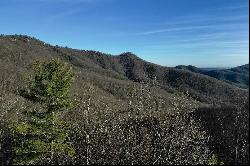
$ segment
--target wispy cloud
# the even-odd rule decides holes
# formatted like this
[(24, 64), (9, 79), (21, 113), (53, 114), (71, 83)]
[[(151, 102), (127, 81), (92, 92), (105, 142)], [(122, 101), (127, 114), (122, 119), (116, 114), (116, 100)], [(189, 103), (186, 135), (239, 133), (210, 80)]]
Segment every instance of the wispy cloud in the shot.
[(132, 35), (136, 36), (145, 35), (152, 35), (156, 34), (169, 32), (188, 31), (205, 30), (209, 29), (212, 30), (227, 30), (238, 29), (239, 27), (243, 27), (246, 25), (244, 24), (237, 24), (233, 23), (235, 24), (221, 24), (203, 25), (197, 25), (181, 26), (167, 27), (169, 28), (158, 29), (146, 31), (139, 32), (131, 34)]
[(83, 8), (72, 8), (74, 9), (70, 9), (66, 11), (60, 12), (50, 16), (47, 20), (48, 21), (54, 21), (61, 18), (74, 15), (75, 14), (79, 13), (83, 11)]
[(181, 27), (175, 27), (169, 28), (159, 29), (148, 31), (140, 32), (133, 34), (136, 35), (149, 35), (161, 33), (167, 32), (180, 31), (192, 30), (199, 29), (208, 28), (212, 26), (208, 25), (205, 25), (203, 26), (197, 26)]
[(221, 10), (234, 10), (247, 9), (248, 8), (248, 4), (236, 4), (238, 5), (233, 4), (235, 5), (222, 6), (214, 9)]
[(67, 3), (67, 6), (63, 9), (59, 10), (55, 10), (55, 13), (50, 16), (47, 20), (49, 21), (53, 21), (64, 17), (76, 15), (82, 12), (85, 12), (90, 10), (91, 8), (90, 6), (86, 7), (86, 5), (88, 5), (92, 4), (93, 5), (98, 4), (102, 4), (113, 1), (115, 0), (35, 0), (38, 1), (43, 2), (47, 4), (47, 6), (51, 8), (52, 7), (56, 6), (56, 4), (63, 3)]
[[(244, 57), (245, 59), (246, 55), (248, 57), (249, 52), (247, 53), (242, 53), (244, 54), (240, 53), (227, 54), (223, 54), (220, 56), (225, 57), (237, 57), (235, 58)], [(247, 62), (246, 61), (246, 63), (247, 63)]]
[(225, 16), (209, 15), (204, 16), (200, 15), (189, 15), (185, 16), (177, 17), (175, 21), (169, 21), (163, 24), (164, 25), (176, 25), (193, 24), (199, 24), (211, 22), (235, 22), (244, 21), (248, 19), (248, 16), (246, 15), (231, 15), (233, 16), (227, 15)]
[(150, 35), (168, 32), (186, 31), (205, 30), (205, 29), (218, 30), (225, 28), (224, 30), (236, 29), (236, 31), (238, 27), (238, 32), (242, 27), (244, 28), (248, 27), (248, 18), (249, 20), (248, 14), (241, 13), (235, 14), (237, 13), (220, 13), (218, 14), (216, 10), (219, 9), (223, 10), (221, 9), (229, 10), (246, 8), (249, 6), (246, 4), (239, 4), (237, 5), (225, 6), (218, 8), (214, 8), (210, 10), (207, 11), (205, 15), (203, 14), (197, 14), (195, 13), (190, 15), (186, 15), (175, 17), (175, 18), (164, 23), (160, 23), (160, 25), (164, 25), (168, 27), (164, 28), (157, 28), (153, 30), (138, 32), (133, 35)]
[[(165, 50), (169, 51), (173, 50), (177, 52), (179, 52), (179, 50), (195, 50), (204, 50), (207, 52), (209, 52), (209, 50), (225, 50), (225, 48), (230, 48), (230, 51), (235, 51), (246, 52), (248, 49), (247, 44), (243, 43), (239, 43), (215, 42), (204, 42), (200, 43), (194, 42), (189, 42), (191, 43), (185, 42), (187, 43), (172, 43), (174, 44), (168, 43), (164, 45), (158, 45), (148, 46), (153, 50), (160, 50), (158, 51)], [(227, 50), (228, 52), (228, 49)]]

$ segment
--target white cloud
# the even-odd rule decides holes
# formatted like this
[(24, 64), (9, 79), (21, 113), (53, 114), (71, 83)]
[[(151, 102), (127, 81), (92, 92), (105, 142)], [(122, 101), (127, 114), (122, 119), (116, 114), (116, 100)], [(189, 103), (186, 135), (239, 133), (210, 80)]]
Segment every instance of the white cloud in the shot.
[(131, 34), (136, 36), (143, 35), (152, 35), (162, 33), (169, 32), (186, 31), (193, 31), (201, 29), (206, 30), (206, 29), (219, 30), (229, 30), (237, 28), (238, 29), (240, 27), (246, 25), (244, 24), (238, 24), (234, 23), (236, 24), (220, 24), (202, 25), (196, 25), (182, 26), (168, 27), (170, 28), (157, 29), (149, 31), (145, 31), (139, 32), (133, 34)]

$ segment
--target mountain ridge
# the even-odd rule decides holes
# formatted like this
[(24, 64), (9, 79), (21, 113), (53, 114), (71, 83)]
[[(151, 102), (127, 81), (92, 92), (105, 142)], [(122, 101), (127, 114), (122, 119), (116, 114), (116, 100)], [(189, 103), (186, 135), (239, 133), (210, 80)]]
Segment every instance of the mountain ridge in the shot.
[[(28, 36), (6, 36), (1, 38), (0, 43), (3, 46), (12, 48), (8, 54), (18, 55), (20, 61), (23, 57), (23, 62), (43, 58), (61, 58), (74, 65), (83, 69), (91, 71), (106, 76), (138, 82), (152, 82), (155, 78), (161, 87), (172, 89), (186, 93), (189, 90), (190, 95), (195, 98), (198, 96), (203, 96), (202, 93), (207, 94), (209, 98), (201, 97), (200, 101), (214, 102), (217, 100), (213, 100), (221, 95), (228, 93), (228, 89), (232, 89), (228, 95), (232, 96), (232, 99), (238, 96), (233, 94), (242, 91), (235, 86), (207, 76), (202, 73), (161, 66), (153, 63), (147, 62), (138, 57), (134, 54), (129, 52), (114, 56), (96, 51), (80, 50), (49, 45), (42, 41)], [(17, 62), (17, 56), (12, 58)], [(4, 47), (0, 49), (7, 51)], [(212, 90), (213, 93), (209, 92)], [(7, 54), (1, 56), (6, 56)], [(19, 62), (20, 66), (21, 62)], [(219, 88), (212, 88), (217, 87)]]
[(246, 65), (243, 65), (231, 68), (223, 69), (213, 69), (207, 70), (202, 68), (198, 68), (194, 66), (190, 65), (187, 66), (183, 65), (176, 66), (176, 68), (181, 69), (187, 70), (193, 72), (202, 74), (207, 75), (216, 79), (221, 80), (233, 85), (237, 86), (241, 88), (249, 88), (249, 64), (244, 64)]
[[(0, 164), (4, 165), (10, 161), (12, 156), (1, 147), (9, 147), (10, 134), (6, 123), (19, 119), (22, 111), (42, 109), (40, 105), (29, 101), (22, 93), (27, 86), (27, 79), (33, 74), (32, 65), (36, 60), (43, 61), (59, 58), (61, 62), (66, 62), (72, 66), (75, 73), (75, 80), (71, 88), (71, 97), (76, 101), (77, 106), (62, 114), (62, 118), (73, 126), (71, 138), (74, 146), (77, 150), (77, 159), (71, 163), (85, 163), (85, 157), (86, 147), (84, 143), (86, 137), (83, 133), (89, 132), (91, 141), (92, 164), (113, 163), (131, 163), (131, 158), (122, 153), (130, 151), (134, 158), (134, 163), (153, 163), (161, 157), (145, 153), (145, 147), (151, 151), (162, 153), (167, 156), (161, 158), (163, 164), (170, 152), (164, 152), (170, 145), (177, 148), (171, 151), (172, 156), (182, 156), (183, 160), (171, 160), (165, 162), (187, 163), (194, 162), (185, 159), (194, 156), (207, 155), (203, 149), (208, 147), (213, 153), (218, 154), (222, 160), (229, 164), (240, 163), (248, 163), (246, 145), (248, 145), (248, 135), (249, 105), (248, 101), (249, 91), (221, 80), (199, 73), (183, 69), (162, 66), (145, 61), (129, 52), (114, 56), (96, 51), (80, 50), (50, 45), (31, 37), (13, 35), (11, 36), (0, 36), (0, 133), (7, 133), (0, 136), (0, 151)], [(236, 143), (244, 151), (240, 154), (242, 159), (235, 158), (235, 153), (239, 153), (235, 148)], [(134, 152), (134, 146), (130, 143), (135, 143), (140, 148)], [(183, 151), (179, 146), (185, 137)], [(200, 144), (200, 139), (209, 141), (205, 144)], [(141, 138), (135, 141), (133, 133), (136, 133), (136, 138)], [(201, 138), (205, 132), (208, 134), (205, 138)], [(200, 162), (207, 163), (207, 157)], [(122, 149), (121, 155), (115, 155)], [(242, 67), (234, 69), (241, 71)], [(89, 110), (87, 116), (85, 110)], [(105, 153), (100, 153), (105, 149)], [(109, 142), (110, 138), (114, 141)], [(123, 135), (127, 136), (125, 140)]]

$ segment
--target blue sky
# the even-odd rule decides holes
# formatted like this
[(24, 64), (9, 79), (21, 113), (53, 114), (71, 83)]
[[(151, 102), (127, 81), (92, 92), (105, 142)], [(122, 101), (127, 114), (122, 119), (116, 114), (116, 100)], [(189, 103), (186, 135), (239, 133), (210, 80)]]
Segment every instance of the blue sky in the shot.
[(0, 0), (0, 34), (23, 34), (33, 36), (53, 45), (58, 45), (81, 49), (88, 49), (100, 51), (116, 55), (127, 51), (132, 52), (144, 59), (151, 62), (166, 66), (186, 65), (190, 64), (200, 67), (231, 67), (249, 63), (249, 41), (248, 0)]

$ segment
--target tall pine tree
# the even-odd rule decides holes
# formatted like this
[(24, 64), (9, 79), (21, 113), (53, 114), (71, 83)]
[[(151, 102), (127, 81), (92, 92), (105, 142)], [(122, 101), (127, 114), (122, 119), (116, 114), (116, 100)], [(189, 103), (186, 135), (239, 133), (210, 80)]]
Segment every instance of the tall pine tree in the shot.
[(26, 112), (23, 112), (23, 118), (21, 119), (13, 125), (15, 136), (15, 155), (14, 164), (35, 164), (43, 157), (47, 158), (52, 164), (55, 160), (55, 156), (62, 154), (72, 157), (75, 153), (74, 149), (67, 143), (69, 127), (67, 123), (60, 118), (60, 114), (72, 105), (69, 96), (70, 88), (74, 78), (74, 74), (71, 66), (62, 62), (58, 59), (53, 59), (48, 62), (35, 62), (34, 67), (34, 73), (25, 92), (25, 96), (34, 101), (42, 104), (45, 109), (42, 111), (27, 110)]

